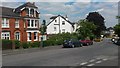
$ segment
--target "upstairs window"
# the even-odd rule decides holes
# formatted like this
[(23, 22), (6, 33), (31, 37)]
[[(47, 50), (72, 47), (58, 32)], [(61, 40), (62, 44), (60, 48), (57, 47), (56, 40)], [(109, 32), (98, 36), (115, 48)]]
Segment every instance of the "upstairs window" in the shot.
[(16, 19), (15, 24), (15, 28), (19, 28), (19, 21), (20, 20)]
[(65, 21), (62, 21), (62, 25), (65, 25)]
[(34, 20), (31, 20), (31, 27), (34, 27)]
[(54, 21), (57, 22), (57, 20)]
[(2, 28), (9, 28), (9, 19), (5, 18), (2, 18)]
[(30, 27), (30, 20), (27, 20), (28, 24), (28, 27)]

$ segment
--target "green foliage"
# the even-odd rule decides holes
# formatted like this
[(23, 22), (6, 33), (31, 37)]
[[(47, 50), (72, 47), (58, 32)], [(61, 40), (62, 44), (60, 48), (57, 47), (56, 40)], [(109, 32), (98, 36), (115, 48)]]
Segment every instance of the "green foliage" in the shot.
[(32, 48), (39, 47), (40, 47), (40, 42), (32, 42), (34, 43), (30, 43), (30, 44)]
[(78, 22), (78, 26), (80, 26), (77, 30), (79, 40), (80, 39), (84, 39), (88, 37), (94, 36), (93, 31), (96, 30), (96, 26), (91, 22), (89, 22), (86, 20), (81, 20)]
[(15, 46), (16, 49), (20, 48), (21, 44), (20, 46), (20, 41), (16, 40), (12, 41), (14, 42)]
[(21, 44), (24, 49), (29, 48), (31, 46), (30, 43), (26, 42), (22, 42)]
[(120, 38), (120, 23), (116, 25), (115, 26), (114, 28), (116, 35), (117, 33)]
[(63, 33), (61, 34), (57, 34), (50, 36), (48, 40), (44, 41), (43, 42), (44, 47), (45, 46), (49, 46), (62, 45), (64, 41), (64, 40), (72, 38), (76, 38), (77, 40), (77, 34), (75, 33), (72, 34), (68, 33)]
[(2, 48), (3, 50), (8, 49), (12, 49), (12, 40), (2, 40)]

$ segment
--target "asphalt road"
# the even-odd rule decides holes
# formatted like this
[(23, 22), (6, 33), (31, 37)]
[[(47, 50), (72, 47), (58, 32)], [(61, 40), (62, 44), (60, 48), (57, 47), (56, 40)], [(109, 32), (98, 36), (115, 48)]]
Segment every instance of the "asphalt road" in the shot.
[(111, 41), (109, 40), (111, 39), (105, 39), (101, 42), (97, 42), (97, 44), (95, 41), (94, 45), (81, 47), (75, 48), (62, 48), (60, 45), (58, 49), (54, 48), (46, 50), (39, 51), (28, 53), (18, 54), (12, 55), (2, 56), (2, 65), (5, 66), (118, 66), (118, 46), (114, 44), (113, 45)]

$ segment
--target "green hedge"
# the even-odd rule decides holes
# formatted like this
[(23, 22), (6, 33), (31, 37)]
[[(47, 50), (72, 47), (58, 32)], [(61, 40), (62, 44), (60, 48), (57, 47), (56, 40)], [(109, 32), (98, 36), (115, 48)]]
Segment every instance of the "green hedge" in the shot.
[(12, 41), (10, 40), (2, 40), (2, 50), (11, 49), (12, 49)]

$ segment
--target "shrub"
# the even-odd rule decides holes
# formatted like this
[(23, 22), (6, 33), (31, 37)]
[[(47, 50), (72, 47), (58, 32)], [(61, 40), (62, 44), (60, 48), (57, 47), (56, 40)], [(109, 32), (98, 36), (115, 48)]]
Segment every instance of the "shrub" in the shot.
[(14, 42), (15, 46), (16, 49), (20, 48), (21, 44), (20, 46), (20, 41), (16, 40), (12, 41)]
[(12, 41), (10, 40), (2, 40), (2, 48), (3, 50), (8, 49), (12, 49)]
[(36, 47), (40, 47), (40, 42), (33, 42), (32, 44), (31, 42), (31, 47), (35, 48)]
[(24, 49), (29, 48), (30, 47), (30, 43), (26, 42), (22, 42), (22, 44), (21, 44)]

